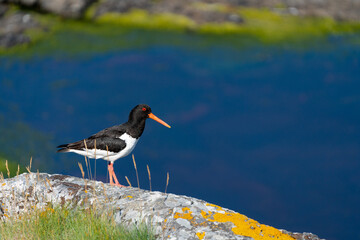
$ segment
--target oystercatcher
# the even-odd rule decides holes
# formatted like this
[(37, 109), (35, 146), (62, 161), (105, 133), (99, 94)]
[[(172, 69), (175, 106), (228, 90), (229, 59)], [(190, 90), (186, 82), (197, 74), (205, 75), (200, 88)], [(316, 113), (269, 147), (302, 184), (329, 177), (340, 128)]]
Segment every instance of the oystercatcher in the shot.
[(61, 148), (56, 152), (73, 152), (91, 158), (101, 158), (109, 162), (108, 164), (108, 168), (110, 179), (110, 184), (124, 187), (123, 185), (119, 184), (113, 168), (114, 161), (130, 154), (136, 145), (145, 128), (145, 122), (148, 117), (160, 123), (169, 128), (171, 128), (168, 124), (154, 115), (150, 107), (144, 104), (139, 104), (130, 111), (128, 122), (108, 128), (107, 128), (85, 139), (72, 143), (60, 145), (56, 148)]

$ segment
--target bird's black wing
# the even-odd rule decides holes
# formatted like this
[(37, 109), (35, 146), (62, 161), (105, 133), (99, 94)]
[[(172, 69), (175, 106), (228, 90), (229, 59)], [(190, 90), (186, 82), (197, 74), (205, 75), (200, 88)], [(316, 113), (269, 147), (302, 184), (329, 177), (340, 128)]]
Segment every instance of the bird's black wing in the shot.
[(56, 152), (67, 152), (71, 149), (81, 150), (86, 149), (95, 149), (108, 150), (112, 152), (118, 152), (125, 148), (126, 144), (124, 140), (118, 138), (126, 132), (121, 126), (116, 126), (105, 129), (93, 135), (88, 138), (72, 143), (60, 145), (56, 148), (61, 148)]
[(76, 150), (93, 149), (97, 148), (95, 149), (103, 150), (111, 152), (118, 152), (125, 148), (126, 144), (124, 140), (118, 138), (102, 137), (101, 138), (91, 139), (86, 139), (78, 141), (73, 143), (65, 144), (58, 146), (58, 148), (61, 148), (56, 152), (67, 152), (72, 149)]
[(88, 138), (88, 139), (92, 139), (106, 137), (114, 138), (118, 138), (126, 132), (125, 127), (124, 129), (124, 124), (120, 125), (119, 125), (104, 129), (93, 135)]

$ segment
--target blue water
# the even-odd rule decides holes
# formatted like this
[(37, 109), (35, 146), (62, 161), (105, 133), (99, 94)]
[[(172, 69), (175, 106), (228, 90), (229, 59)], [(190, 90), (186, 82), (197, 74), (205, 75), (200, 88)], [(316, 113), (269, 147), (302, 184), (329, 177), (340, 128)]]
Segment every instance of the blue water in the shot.
[[(4, 147), (0, 145), (0, 151), (10, 156), (15, 152), (27, 149), (28, 142), (36, 142), (31, 151), (22, 154), (27, 159), (33, 154), (35, 167), (47, 172), (81, 175), (76, 162), (83, 162), (83, 157), (73, 154), (55, 154), (55, 145), (82, 139), (104, 128), (126, 121), (131, 108), (140, 103), (149, 104), (156, 115), (171, 125), (171, 129), (166, 128), (154, 121), (148, 119), (146, 129), (134, 152), (139, 170), (141, 188), (149, 188), (146, 165), (150, 166), (153, 190), (165, 191), (166, 173), (170, 173), (168, 192), (196, 197), (239, 212), (268, 225), (297, 232), (313, 232), (323, 238), (335, 240), (359, 238), (360, 216), (360, 45), (350, 44), (347, 38), (326, 39), (326, 47), (319, 43), (302, 49), (280, 46), (268, 46), (257, 44), (243, 48), (231, 45), (226, 41), (200, 48), (169, 44), (151, 44), (145, 47), (117, 50), (80, 57), (50, 54), (24, 59), (13, 57), (3, 57), (0, 61), (0, 115), (8, 123), (7, 132), (12, 122), (19, 121), (48, 137), (38, 142), (31, 132), (22, 136), (25, 141)], [(121, 183), (125, 184), (125, 174), (135, 186), (136, 178), (131, 156), (115, 162), (115, 169)], [(96, 163), (98, 179), (106, 181), (106, 163), (98, 159)]]

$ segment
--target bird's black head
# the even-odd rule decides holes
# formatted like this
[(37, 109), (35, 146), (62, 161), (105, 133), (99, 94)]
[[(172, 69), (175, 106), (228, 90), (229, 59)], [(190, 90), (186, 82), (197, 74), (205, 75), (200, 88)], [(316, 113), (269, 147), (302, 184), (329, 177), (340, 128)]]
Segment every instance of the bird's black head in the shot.
[(129, 122), (135, 120), (139, 120), (148, 118), (148, 115), (151, 113), (151, 109), (148, 105), (144, 104), (140, 104), (136, 106), (131, 110), (129, 117)]
[(153, 114), (151, 109), (148, 105), (144, 104), (139, 104), (132, 109), (129, 116), (129, 121), (127, 122), (131, 122), (133, 123), (135, 122), (139, 123), (144, 121), (148, 118), (150, 118), (164, 125), (165, 126), (170, 128), (170, 126), (166, 123), (157, 117)]

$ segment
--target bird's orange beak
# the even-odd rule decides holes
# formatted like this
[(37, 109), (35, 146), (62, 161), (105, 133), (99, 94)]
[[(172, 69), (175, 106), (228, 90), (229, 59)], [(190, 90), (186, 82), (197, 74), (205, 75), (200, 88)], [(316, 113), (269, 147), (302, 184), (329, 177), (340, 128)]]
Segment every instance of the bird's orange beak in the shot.
[(165, 122), (159, 118), (154, 115), (153, 113), (149, 113), (148, 116), (150, 118), (169, 128), (170, 128), (172, 127)]

